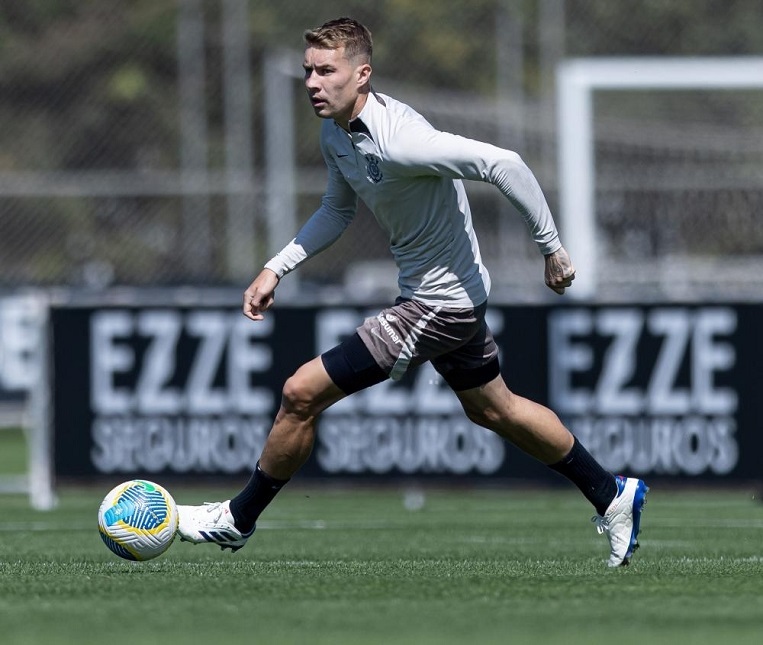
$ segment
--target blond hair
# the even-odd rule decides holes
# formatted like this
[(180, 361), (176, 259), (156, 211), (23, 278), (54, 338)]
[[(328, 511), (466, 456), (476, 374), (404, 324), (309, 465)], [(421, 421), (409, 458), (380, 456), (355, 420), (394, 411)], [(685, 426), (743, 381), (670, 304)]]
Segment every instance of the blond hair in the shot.
[(343, 17), (329, 21), (314, 29), (306, 30), (303, 35), (305, 43), (309, 46), (322, 49), (337, 49), (341, 47), (345, 48), (344, 56), (349, 59), (361, 56), (370, 63), (372, 55), (372, 36), (369, 29), (354, 19)]

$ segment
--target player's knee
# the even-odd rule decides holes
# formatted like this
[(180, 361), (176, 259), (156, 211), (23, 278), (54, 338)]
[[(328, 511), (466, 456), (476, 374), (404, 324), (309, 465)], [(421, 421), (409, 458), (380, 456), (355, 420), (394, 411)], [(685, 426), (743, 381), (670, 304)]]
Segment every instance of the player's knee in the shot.
[(478, 425), (491, 429), (497, 425), (502, 419), (500, 411), (492, 407), (488, 406), (489, 407), (473, 407), (465, 408), (466, 414), (470, 421)]
[(507, 389), (498, 400), (487, 399), (482, 399), (478, 401), (464, 402), (464, 410), (469, 420), (476, 424), (486, 428), (494, 430), (509, 427), (516, 423), (516, 413), (515, 396)]
[(285, 412), (304, 419), (316, 415), (319, 411), (315, 398), (307, 380), (298, 372), (286, 380), (282, 392), (282, 401), (281, 405)]

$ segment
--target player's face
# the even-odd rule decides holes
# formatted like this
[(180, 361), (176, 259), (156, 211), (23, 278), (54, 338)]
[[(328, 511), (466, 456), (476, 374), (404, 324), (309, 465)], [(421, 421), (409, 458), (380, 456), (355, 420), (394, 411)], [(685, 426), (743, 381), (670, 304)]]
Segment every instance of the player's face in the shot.
[(350, 119), (357, 115), (364, 103), (366, 95), (361, 90), (367, 85), (371, 69), (369, 64), (354, 62), (344, 56), (344, 46), (337, 49), (324, 49), (307, 47), (303, 64), (305, 83), (309, 98), (316, 115), (322, 118), (333, 118), (341, 125), (346, 128)]

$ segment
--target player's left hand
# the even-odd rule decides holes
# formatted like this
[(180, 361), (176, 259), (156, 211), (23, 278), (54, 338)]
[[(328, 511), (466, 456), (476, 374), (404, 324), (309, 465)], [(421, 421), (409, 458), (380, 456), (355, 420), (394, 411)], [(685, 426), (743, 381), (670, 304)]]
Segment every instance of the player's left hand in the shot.
[(559, 294), (563, 294), (566, 288), (570, 286), (575, 277), (575, 269), (566, 250), (562, 247), (554, 252), (544, 256), (545, 260), (545, 269), (544, 276), (546, 285)]

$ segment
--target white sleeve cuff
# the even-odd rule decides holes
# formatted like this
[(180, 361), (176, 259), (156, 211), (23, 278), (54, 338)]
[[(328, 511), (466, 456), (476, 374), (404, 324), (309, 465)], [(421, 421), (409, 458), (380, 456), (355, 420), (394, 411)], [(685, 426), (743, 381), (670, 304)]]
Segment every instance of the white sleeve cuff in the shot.
[(275, 256), (263, 266), (272, 271), (277, 275), (279, 279), (297, 267), (302, 262), (307, 259), (308, 255), (303, 246), (298, 244), (293, 240), (288, 244)]

